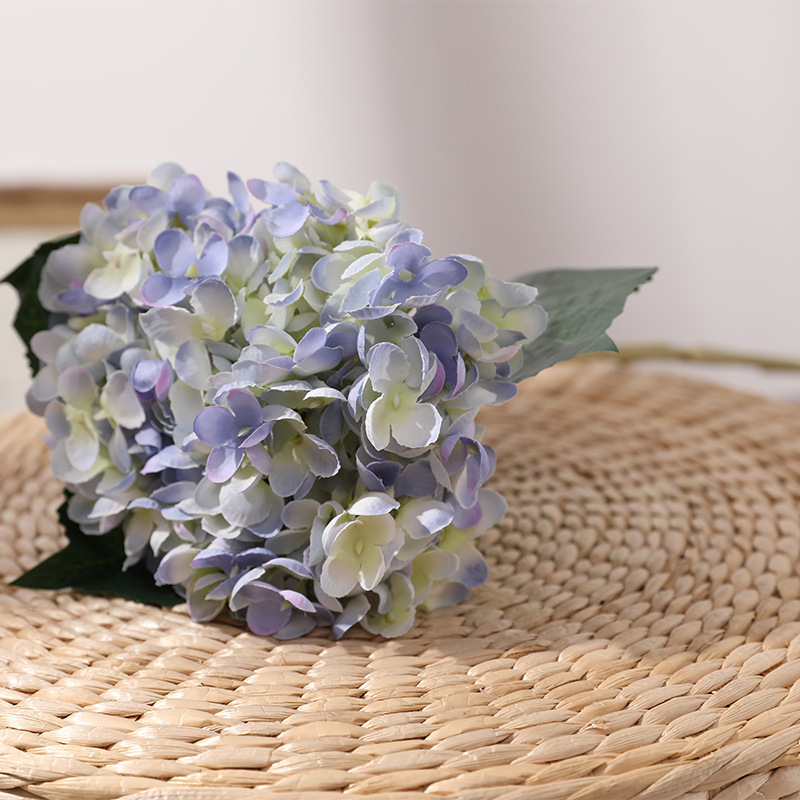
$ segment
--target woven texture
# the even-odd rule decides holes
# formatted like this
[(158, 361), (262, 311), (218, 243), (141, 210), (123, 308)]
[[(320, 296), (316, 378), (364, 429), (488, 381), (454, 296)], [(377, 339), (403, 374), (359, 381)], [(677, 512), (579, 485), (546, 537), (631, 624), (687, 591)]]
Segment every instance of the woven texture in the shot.
[[(509, 514), (480, 544), (490, 563), (490, 580), (463, 605), (422, 616), (406, 637), (384, 641), (355, 630), (337, 643), (324, 630), (288, 643), (259, 637), (227, 624), (192, 624), (182, 606), (164, 611), (117, 599), (0, 588), (0, 797), (250, 800), (260, 798), (327, 800), (336, 796), (418, 800), (436, 795), (467, 800), (776, 800), (800, 795), (800, 409), (688, 381), (591, 363), (554, 369), (523, 384), (519, 398), (481, 417), (500, 465), (491, 484), (509, 499)], [(55, 513), (61, 488), (50, 475), (39, 420), (23, 416), (0, 423), (0, 572), (10, 579), (60, 545)]]

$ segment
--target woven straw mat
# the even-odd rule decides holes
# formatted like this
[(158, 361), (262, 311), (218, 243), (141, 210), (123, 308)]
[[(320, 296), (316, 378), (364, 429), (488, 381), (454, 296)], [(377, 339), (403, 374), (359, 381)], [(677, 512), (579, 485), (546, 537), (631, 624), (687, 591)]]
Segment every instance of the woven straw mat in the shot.
[[(490, 564), (490, 580), (461, 605), (421, 616), (405, 637), (385, 641), (355, 629), (336, 643), (325, 629), (286, 643), (259, 637), (231, 624), (193, 624), (182, 606), (169, 610), (73, 593), (0, 588), (0, 798), (183, 800), (329, 800), (333, 797), (414, 800), (439, 796), (464, 800), (772, 800), (800, 796), (800, 408), (680, 379), (591, 362), (557, 368), (524, 383), (516, 400), (481, 416), (499, 463), (492, 485), (508, 497), (509, 514), (480, 544)], [(0, 422), (0, 575), (10, 579), (62, 544), (55, 514), (61, 487), (50, 475), (40, 420), (24, 416)]]

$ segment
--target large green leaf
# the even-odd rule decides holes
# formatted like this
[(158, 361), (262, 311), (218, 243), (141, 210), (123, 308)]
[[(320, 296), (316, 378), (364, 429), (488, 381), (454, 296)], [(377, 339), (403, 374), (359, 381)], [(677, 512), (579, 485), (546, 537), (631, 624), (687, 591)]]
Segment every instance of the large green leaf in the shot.
[(123, 572), (122, 567), (124, 560), (124, 535), (120, 527), (103, 535), (86, 535), (75, 522), (67, 517), (68, 492), (67, 498), (59, 509), (59, 520), (64, 527), (69, 543), (67, 547), (53, 555), (15, 580), (12, 585), (25, 588), (46, 589), (70, 588), (94, 595), (112, 595), (152, 605), (168, 607), (184, 602), (170, 587), (155, 585), (153, 576), (141, 561)]
[(548, 324), (545, 332), (523, 349), (524, 363), (514, 379), (519, 381), (559, 362), (580, 354), (602, 351), (617, 351), (616, 346), (606, 332), (611, 323), (622, 311), (627, 297), (655, 274), (656, 268), (618, 268), (589, 270), (561, 269), (530, 274), (516, 280), (538, 288), (539, 292), (536, 302), (548, 311)]
[(67, 237), (42, 243), (32, 255), (3, 280), (13, 286), (19, 294), (20, 304), (14, 322), (14, 326), (25, 345), (29, 362), (34, 373), (38, 372), (40, 363), (29, 345), (34, 334), (48, 328), (49, 312), (43, 308), (38, 296), (38, 290), (42, 271), (50, 253), (67, 245), (77, 243), (81, 235), (75, 234)]

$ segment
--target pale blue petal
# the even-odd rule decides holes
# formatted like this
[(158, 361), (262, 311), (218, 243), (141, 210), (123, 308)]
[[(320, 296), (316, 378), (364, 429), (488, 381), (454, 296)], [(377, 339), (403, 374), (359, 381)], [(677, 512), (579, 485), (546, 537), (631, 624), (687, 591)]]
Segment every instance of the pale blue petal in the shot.
[(191, 239), (181, 230), (174, 228), (170, 228), (159, 234), (154, 242), (154, 251), (158, 265), (163, 271), (174, 277), (181, 277), (185, 276), (189, 268), (196, 260), (195, 246)]
[(172, 205), (185, 221), (190, 217), (197, 214), (202, 210), (205, 203), (205, 191), (198, 177), (194, 175), (184, 174), (175, 179), (169, 190)]
[(247, 181), (247, 187), (252, 195), (258, 199), (268, 204), (277, 206), (292, 202), (296, 202), (296, 194), (294, 190), (284, 184), (258, 179), (252, 179)]
[(71, 366), (62, 372), (57, 381), (58, 394), (68, 405), (85, 410), (91, 409), (97, 396), (97, 386), (91, 373), (86, 368), (79, 366)]
[(219, 234), (215, 233), (208, 240), (203, 248), (202, 254), (197, 262), (198, 272), (204, 276), (219, 276), (224, 272), (228, 263), (230, 255), (230, 251), (227, 243), (223, 237)]
[(105, 325), (91, 323), (80, 331), (72, 342), (72, 348), (75, 354), (82, 363), (89, 364), (105, 360), (110, 355), (125, 346), (124, 340), (115, 332)]
[(363, 619), (369, 609), (369, 601), (365, 595), (361, 594), (349, 599), (342, 612), (336, 616), (336, 620), (332, 626), (332, 632), (335, 639), (339, 639), (352, 627)]
[(278, 640), (282, 640), (298, 638), (304, 636), (312, 631), (318, 625), (317, 615), (302, 613), (295, 611), (292, 615), (289, 622), (273, 634), (274, 638)]
[(182, 584), (189, 580), (193, 573), (191, 565), (192, 560), (197, 553), (197, 549), (191, 545), (181, 544), (169, 551), (161, 561), (154, 577), (157, 585), (172, 584)]
[(132, 188), (128, 197), (137, 209), (148, 216), (150, 216), (166, 208), (169, 202), (169, 197), (166, 192), (153, 186), (145, 185), (140, 185)]
[(229, 171), (227, 174), (228, 186), (229, 192), (238, 211), (243, 214), (247, 212), (250, 204), (246, 187), (244, 183), (238, 175)]
[(381, 277), (380, 271), (377, 268), (362, 275), (353, 282), (346, 292), (341, 303), (341, 311), (347, 313), (366, 307), (370, 301), (370, 296), (380, 283)]
[(462, 583), (455, 581), (447, 581), (434, 584), (428, 596), (422, 606), (426, 611), (432, 611), (444, 607), (461, 603), (469, 597), (469, 588)]
[(170, 445), (165, 448), (149, 459), (141, 471), (143, 475), (161, 471), (168, 468), (182, 470), (194, 468), (196, 465), (189, 454), (182, 451), (176, 445)]
[(266, 304), (280, 308), (289, 306), (298, 301), (304, 292), (304, 285), (301, 281), (292, 291), (283, 293), (276, 292), (265, 296), (263, 302)]
[(190, 279), (182, 277), (177, 278), (163, 273), (154, 273), (145, 280), (140, 289), (140, 298), (144, 304), (153, 307), (163, 307), (175, 305), (186, 297), (185, 290), (193, 283)]
[(288, 497), (296, 494), (309, 474), (308, 466), (304, 463), (298, 463), (294, 456), (293, 447), (289, 445), (273, 456), (273, 463), (269, 478), (271, 486), (280, 497)]
[(235, 492), (230, 484), (223, 485), (220, 491), (220, 505), (223, 516), (232, 525), (247, 527), (256, 524), (266, 519), (274, 509), (275, 505), (281, 503), (265, 481), (261, 480), (242, 492)]
[(398, 526), (402, 527), (406, 534), (413, 539), (422, 539), (443, 529), (452, 522), (454, 515), (453, 509), (448, 503), (432, 500), (415, 499), (403, 506), (396, 518)]

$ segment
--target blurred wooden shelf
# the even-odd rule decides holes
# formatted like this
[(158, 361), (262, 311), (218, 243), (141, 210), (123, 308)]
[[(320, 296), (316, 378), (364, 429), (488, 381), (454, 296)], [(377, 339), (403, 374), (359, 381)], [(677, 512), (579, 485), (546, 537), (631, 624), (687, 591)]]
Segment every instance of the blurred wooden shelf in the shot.
[(71, 230), (79, 229), (79, 218), (82, 207), (88, 202), (102, 203), (111, 186), (82, 186), (25, 186), (0, 188), (0, 228), (37, 226), (42, 227), (61, 226)]

